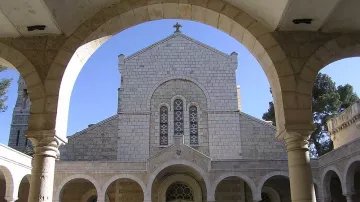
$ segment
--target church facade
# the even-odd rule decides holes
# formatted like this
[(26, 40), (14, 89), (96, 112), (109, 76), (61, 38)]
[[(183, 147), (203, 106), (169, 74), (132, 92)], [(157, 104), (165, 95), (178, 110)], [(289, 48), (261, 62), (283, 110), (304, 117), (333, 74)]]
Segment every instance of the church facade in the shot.
[[(237, 53), (228, 55), (188, 37), (179, 32), (174, 34), (152, 45), (129, 56), (120, 55), (118, 67), (121, 75), (121, 86), (119, 92), (118, 113), (69, 137), (69, 143), (60, 148), (61, 159), (57, 164), (55, 179), (61, 181), (69, 176), (69, 169), (79, 174), (91, 176), (99, 185), (101, 181), (107, 181), (108, 187), (97, 188), (97, 195), (111, 201), (215, 201), (260, 201), (264, 186), (263, 197), (279, 197), (286, 201), (290, 201), (289, 183), (285, 176), (273, 179), (268, 175), (275, 172), (286, 172), (287, 167), (285, 147), (275, 139), (275, 128), (269, 124), (239, 111), (238, 94), (236, 85)], [(73, 182), (73, 186), (65, 187), (61, 192), (55, 193), (54, 198), (58, 197), (65, 201), (79, 201), (81, 194), (75, 197), (76, 193), (85, 193), (85, 186), (80, 184), (88, 184), (91, 191), (91, 183)], [(255, 179), (263, 182), (260, 189)], [(82, 187), (81, 191), (74, 192), (77, 187)]]
[[(121, 86), (118, 90), (118, 110), (116, 114), (106, 119), (68, 137), (68, 143), (60, 148), (60, 160), (56, 163), (53, 201), (72, 202), (124, 202), (181, 202), (185, 201), (204, 202), (291, 202), (286, 150), (284, 144), (275, 138), (276, 129), (270, 124), (255, 118), (241, 111), (240, 95), (236, 85), (237, 53), (225, 54), (177, 31), (168, 37), (129, 56), (120, 55), (118, 66), (121, 77)], [(17, 150), (24, 151), (29, 146), (22, 133), (26, 130), (29, 104), (26, 98), (26, 86), (19, 80), (19, 96), (14, 112), (9, 145)], [(324, 166), (319, 159), (312, 161), (313, 178), (318, 198), (323, 196), (323, 179), (330, 163), (342, 163), (329, 160), (330, 155), (325, 155)], [(26, 195), (26, 189), (20, 189), (19, 195)], [(347, 151), (356, 156), (356, 152), (345, 150), (344, 156)], [(25, 197), (20, 197), (18, 201), (26, 201)]]

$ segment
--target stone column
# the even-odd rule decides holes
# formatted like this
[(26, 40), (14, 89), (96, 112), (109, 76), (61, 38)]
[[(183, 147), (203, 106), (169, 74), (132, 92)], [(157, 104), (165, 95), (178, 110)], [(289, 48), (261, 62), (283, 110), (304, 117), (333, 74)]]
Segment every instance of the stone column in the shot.
[(12, 197), (5, 197), (4, 199), (8, 202), (14, 202), (18, 199), (17, 198), (15, 199)]
[(28, 202), (52, 202), (53, 192), (54, 179), (55, 163), (56, 158), (59, 157), (59, 153), (58, 148), (63, 142), (55, 136), (55, 130), (44, 130), (40, 131), (26, 131), (26, 137), (31, 140), (34, 147), (34, 153), (33, 157), (30, 187)]
[(348, 193), (350, 194), (345, 194), (345, 195), (347, 202), (353, 202), (353, 193)]
[(311, 132), (307, 131), (300, 131), (292, 132), (286, 131), (282, 134), (282, 138), (285, 142), (288, 156), (288, 164), (290, 181), (291, 195), (292, 202), (315, 202), (315, 193), (313, 184), (312, 173), (310, 163), (310, 159), (308, 147), (308, 138)]
[(105, 195), (101, 195), (97, 196), (97, 202), (106, 202), (106, 200)]

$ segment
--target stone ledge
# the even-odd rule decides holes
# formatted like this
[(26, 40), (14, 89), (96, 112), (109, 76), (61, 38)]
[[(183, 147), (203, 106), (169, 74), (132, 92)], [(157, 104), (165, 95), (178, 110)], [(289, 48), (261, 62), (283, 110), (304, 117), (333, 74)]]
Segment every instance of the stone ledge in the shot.
[(344, 128), (350, 125), (360, 118), (360, 100), (358, 100), (351, 106), (346, 109), (338, 115), (327, 122), (328, 127), (331, 134), (335, 134)]

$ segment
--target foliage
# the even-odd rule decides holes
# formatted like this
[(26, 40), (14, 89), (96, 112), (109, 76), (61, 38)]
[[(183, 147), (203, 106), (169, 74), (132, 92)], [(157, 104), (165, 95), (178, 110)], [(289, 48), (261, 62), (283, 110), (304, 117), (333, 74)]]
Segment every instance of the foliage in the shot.
[[(311, 135), (309, 140), (310, 144), (310, 152), (313, 157), (320, 156), (332, 150), (333, 146), (332, 142), (328, 134), (328, 130), (326, 122), (330, 119), (338, 114), (354, 103), (359, 98), (354, 92), (352, 85), (347, 84), (343, 86), (341, 85), (337, 87), (330, 77), (325, 74), (319, 73), (317, 76), (313, 86), (312, 93), (312, 100), (313, 120), (316, 127), (315, 131)], [(275, 118), (274, 106), (273, 102), (270, 102), (268, 112), (264, 113), (262, 118), (265, 120), (272, 121), (274, 126), (276, 125)]]
[[(1, 80), (0, 81), (0, 113), (6, 111), (7, 107), (6, 102), (8, 98), (6, 94), (7, 94), (7, 90), (11, 83), (11, 79), (7, 79), (5, 78)], [(0, 72), (1, 72), (7, 69), (6, 68), (0, 65)]]

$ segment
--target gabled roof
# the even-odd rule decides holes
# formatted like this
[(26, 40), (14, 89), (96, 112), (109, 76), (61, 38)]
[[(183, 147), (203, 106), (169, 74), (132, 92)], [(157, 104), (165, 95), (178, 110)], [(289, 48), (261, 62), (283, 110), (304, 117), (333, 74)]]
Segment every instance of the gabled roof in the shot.
[(248, 114), (241, 111), (239, 113), (240, 115), (250, 119), (251, 120), (261, 124), (265, 126), (267, 126), (275, 130), (276, 130), (276, 127), (269, 123), (263, 120), (261, 120)]
[(177, 37), (181, 37), (183, 38), (207, 49), (214, 52), (227, 58), (230, 58), (231, 55), (229, 55), (214, 48), (196, 40), (190, 37), (185, 35), (180, 32), (177, 32), (173, 34), (153, 44), (138, 51), (126, 57), (125, 56), (125, 61), (131, 60), (133, 58), (139, 55), (152, 49), (157, 46), (166, 42), (172, 39)]
[(88, 131), (100, 126), (113, 120), (117, 118), (118, 118), (118, 114), (116, 114), (112, 116), (97, 123), (92, 125), (91, 126), (80, 131), (75, 133), (76, 134), (67, 137), (68, 139), (72, 139), (73, 138), (81, 135), (87, 132), (88, 132)]

